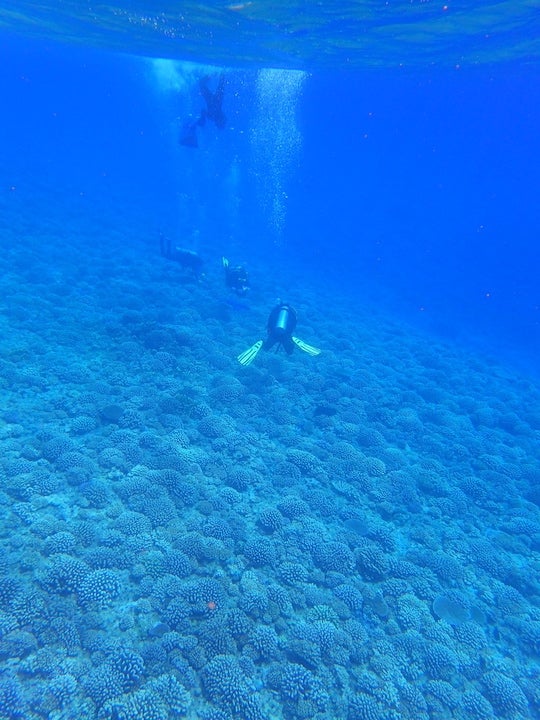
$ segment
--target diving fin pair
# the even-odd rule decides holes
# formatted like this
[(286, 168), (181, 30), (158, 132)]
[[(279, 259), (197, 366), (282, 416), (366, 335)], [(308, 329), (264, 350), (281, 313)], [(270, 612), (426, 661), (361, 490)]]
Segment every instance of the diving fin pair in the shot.
[(255, 358), (261, 349), (263, 345), (263, 341), (259, 340), (248, 349), (239, 355), (236, 359), (244, 366), (248, 366)]
[[(237, 359), (243, 366), (248, 366), (255, 358), (263, 346), (263, 341), (259, 340), (249, 348), (238, 356)], [(321, 350), (304, 342), (293, 335), (292, 339), (297, 347), (311, 356), (316, 356), (320, 354)]]
[(321, 350), (315, 347), (308, 344), (296, 337), (292, 336), (293, 341), (297, 347), (311, 356), (316, 356), (320, 354)]

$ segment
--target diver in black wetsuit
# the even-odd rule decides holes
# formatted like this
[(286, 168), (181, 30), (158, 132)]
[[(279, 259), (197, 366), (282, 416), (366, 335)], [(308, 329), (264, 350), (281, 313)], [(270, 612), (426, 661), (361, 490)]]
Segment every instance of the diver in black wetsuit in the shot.
[(310, 355), (315, 356), (320, 354), (320, 349), (309, 345), (292, 334), (296, 328), (297, 318), (296, 312), (290, 304), (279, 302), (272, 310), (267, 321), (267, 335), (266, 340), (259, 340), (237, 357), (238, 361), (245, 366), (249, 365), (257, 355), (261, 349), (269, 350), (276, 346), (276, 351), (282, 347), (288, 354), (292, 354), (295, 346)]
[(222, 265), (224, 269), (226, 286), (239, 296), (242, 297), (246, 295), (250, 288), (249, 279), (247, 271), (242, 265), (231, 266), (227, 258), (222, 257)]
[(207, 119), (213, 122), (218, 129), (223, 129), (226, 124), (226, 117), (222, 109), (225, 81), (225, 77), (222, 72), (219, 77), (218, 84), (214, 93), (209, 88), (209, 75), (200, 79), (199, 84), (200, 92), (206, 104), (199, 116), (196, 120), (189, 120), (184, 123), (181, 130), (179, 140), (179, 144), (189, 147), (198, 147), (197, 127), (204, 127)]
[(209, 80), (208, 76), (203, 77), (199, 82), (200, 91), (206, 103), (206, 109), (202, 110), (199, 120), (199, 125), (204, 126), (206, 119), (211, 120), (219, 129), (223, 129), (226, 124), (226, 117), (223, 111), (222, 106), (225, 83), (225, 77), (222, 72), (219, 77), (217, 88), (213, 94), (208, 87)]
[(190, 270), (193, 274), (196, 280), (199, 280), (202, 272), (203, 262), (202, 258), (194, 251), (176, 246), (173, 246), (171, 240), (162, 233), (160, 233), (160, 247), (161, 255), (165, 258), (179, 263), (181, 267)]

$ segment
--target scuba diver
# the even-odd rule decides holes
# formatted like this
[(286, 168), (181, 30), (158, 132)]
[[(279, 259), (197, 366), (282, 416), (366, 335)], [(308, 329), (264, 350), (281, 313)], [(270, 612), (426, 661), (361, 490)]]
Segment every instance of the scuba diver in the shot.
[(162, 233), (160, 233), (160, 249), (162, 257), (179, 263), (182, 267), (191, 271), (197, 281), (200, 279), (202, 271), (203, 261), (201, 257), (194, 251), (172, 245), (171, 240)]
[(214, 93), (209, 88), (209, 75), (200, 79), (199, 84), (200, 93), (205, 101), (206, 105), (196, 120), (189, 120), (184, 123), (180, 132), (179, 143), (184, 146), (198, 148), (197, 127), (204, 127), (207, 119), (213, 122), (218, 129), (223, 129), (226, 124), (226, 117), (222, 109), (223, 98), (225, 82), (225, 77), (222, 72), (219, 77), (218, 84)]
[(295, 329), (297, 321), (297, 315), (295, 310), (288, 304), (278, 301), (278, 304), (272, 309), (267, 322), (267, 336), (266, 340), (259, 340), (247, 350), (240, 354), (237, 358), (240, 363), (245, 366), (249, 365), (257, 355), (261, 349), (268, 350), (275, 346), (277, 352), (281, 346), (288, 354), (292, 354), (295, 345), (308, 354), (312, 356), (320, 355), (321, 350), (304, 342), (292, 334)]
[(224, 269), (226, 286), (234, 292), (240, 297), (242, 297), (246, 295), (250, 288), (247, 270), (243, 266), (239, 265), (231, 267), (227, 258), (222, 257), (222, 265)]
[(226, 117), (222, 109), (225, 81), (225, 76), (222, 72), (219, 77), (217, 88), (213, 94), (208, 87), (209, 77), (207, 76), (203, 77), (199, 82), (199, 86), (201, 94), (206, 103), (206, 109), (203, 109), (199, 120), (199, 124), (204, 126), (206, 119), (212, 120), (218, 129), (223, 129), (226, 124)]

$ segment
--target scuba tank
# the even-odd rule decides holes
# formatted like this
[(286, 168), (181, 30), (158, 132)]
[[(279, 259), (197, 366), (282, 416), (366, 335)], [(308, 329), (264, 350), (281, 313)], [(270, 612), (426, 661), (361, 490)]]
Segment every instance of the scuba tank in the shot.
[(290, 308), (287, 306), (282, 306), (279, 310), (275, 323), (274, 328), (275, 331), (280, 334), (284, 334), (287, 330), (290, 314)]

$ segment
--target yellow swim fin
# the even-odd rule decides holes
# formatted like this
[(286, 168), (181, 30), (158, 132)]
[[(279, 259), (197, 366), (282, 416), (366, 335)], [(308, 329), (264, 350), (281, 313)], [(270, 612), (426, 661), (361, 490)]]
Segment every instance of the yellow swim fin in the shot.
[(245, 366), (249, 365), (254, 359), (263, 346), (263, 341), (259, 340), (248, 349), (239, 355), (238, 355), (237, 359), (239, 363)]
[(317, 348), (306, 343), (293, 335), (292, 339), (296, 346), (303, 351), (312, 356), (316, 356), (320, 354), (321, 350)]

